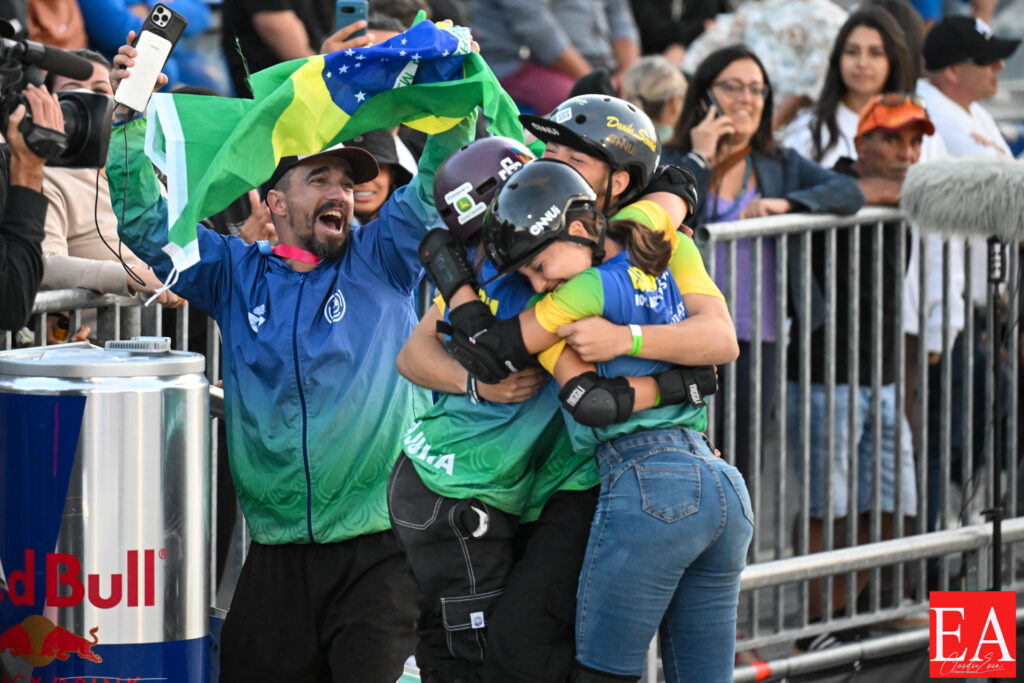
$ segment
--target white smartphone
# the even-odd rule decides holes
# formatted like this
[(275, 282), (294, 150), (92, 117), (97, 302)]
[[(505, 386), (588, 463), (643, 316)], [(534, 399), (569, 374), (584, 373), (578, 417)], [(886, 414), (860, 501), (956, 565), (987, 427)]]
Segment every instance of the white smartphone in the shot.
[(130, 70), (130, 77), (123, 79), (114, 95), (114, 101), (138, 112), (143, 112), (156, 85), (159, 75), (178, 40), (184, 32), (187, 22), (186, 17), (157, 2), (146, 19), (133, 45), (138, 53)]

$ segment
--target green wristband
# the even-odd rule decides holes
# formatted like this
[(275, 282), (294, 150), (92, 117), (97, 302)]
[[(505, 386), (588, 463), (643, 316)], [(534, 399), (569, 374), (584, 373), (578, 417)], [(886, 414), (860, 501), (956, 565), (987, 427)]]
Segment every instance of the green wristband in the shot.
[(633, 345), (629, 355), (635, 357), (640, 353), (642, 346), (643, 339), (642, 336), (642, 331), (640, 326), (636, 324), (630, 324), (628, 325), (633, 337)]

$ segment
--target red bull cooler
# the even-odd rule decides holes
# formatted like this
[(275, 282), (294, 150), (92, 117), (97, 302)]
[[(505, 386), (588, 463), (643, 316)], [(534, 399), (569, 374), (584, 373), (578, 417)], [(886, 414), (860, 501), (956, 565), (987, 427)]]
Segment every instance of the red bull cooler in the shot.
[(206, 683), (209, 665), (209, 479), (208, 386), (203, 355), (172, 351), (166, 338), (141, 338), (111, 343), (104, 349), (83, 343), (0, 352), (0, 683), (119, 683), (127, 681), (164, 681)]

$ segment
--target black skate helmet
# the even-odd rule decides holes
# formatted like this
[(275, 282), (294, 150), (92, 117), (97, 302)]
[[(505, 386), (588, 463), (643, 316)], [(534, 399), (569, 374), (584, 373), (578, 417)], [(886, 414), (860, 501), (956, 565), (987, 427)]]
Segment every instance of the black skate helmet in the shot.
[[(520, 119), (526, 129), (544, 142), (555, 142), (597, 157), (608, 163), (612, 170), (626, 170), (630, 177), (630, 184), (620, 197), (617, 204), (624, 205), (638, 197), (660, 163), (660, 145), (653, 122), (643, 111), (625, 100), (605, 95), (583, 95), (567, 99), (546, 117), (521, 114)], [(611, 178), (606, 193), (606, 204), (610, 203)]]
[(566, 215), (572, 209), (588, 209), (594, 211), (602, 225), (600, 232), (604, 233), (603, 224), (604, 218), (597, 210), (595, 192), (583, 177), (569, 165), (555, 160), (540, 159), (525, 166), (513, 174), (495, 197), (484, 218), (481, 235), (488, 257), (499, 273), (508, 273), (527, 263), (549, 244), (558, 239), (573, 241), (592, 247), (594, 254), (594, 264), (600, 263), (604, 257), (598, 241), (569, 234)]

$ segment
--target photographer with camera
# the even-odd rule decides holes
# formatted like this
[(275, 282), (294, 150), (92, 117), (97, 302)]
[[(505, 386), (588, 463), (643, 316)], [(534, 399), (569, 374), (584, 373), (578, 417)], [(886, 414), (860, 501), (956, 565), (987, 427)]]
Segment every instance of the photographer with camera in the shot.
[[(4, 153), (9, 156), (9, 168), (5, 163), (0, 166), (7, 175), (0, 184), (6, 193), (2, 201), (0, 225), (0, 329), (18, 329), (28, 320), (43, 273), (41, 246), (47, 209), (47, 201), (41, 190), (45, 159), (31, 150), (27, 144), (19, 127), (26, 114), (26, 104), (19, 104), (10, 116), (6, 133), (8, 145)], [(35, 126), (63, 135), (64, 123), (62, 111), (56, 96), (49, 93), (46, 88), (28, 85), (22, 93)]]
[[(49, 203), (43, 247), (46, 268), (41, 289), (61, 289), (82, 287), (100, 292), (129, 296), (141, 293), (144, 297), (154, 293), (163, 286), (151, 269), (126, 247), (122, 247), (117, 232), (117, 218), (112, 207), (109, 188), (102, 170), (106, 155), (104, 150), (103, 159), (95, 159), (68, 167), (51, 163), (45, 168), (43, 192)], [(91, 50), (75, 50), (69, 53), (88, 61), (92, 71), (88, 78), (78, 79), (52, 73), (47, 76), (46, 83), (54, 93), (88, 91), (93, 95), (111, 99), (113, 95), (109, 79), (111, 64), (105, 57)], [(184, 302), (169, 291), (163, 291), (155, 301), (165, 306), (179, 306)]]

